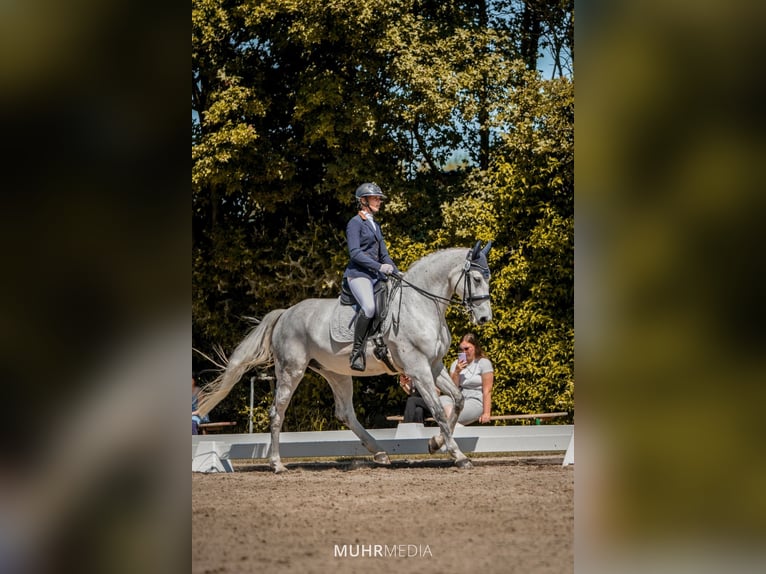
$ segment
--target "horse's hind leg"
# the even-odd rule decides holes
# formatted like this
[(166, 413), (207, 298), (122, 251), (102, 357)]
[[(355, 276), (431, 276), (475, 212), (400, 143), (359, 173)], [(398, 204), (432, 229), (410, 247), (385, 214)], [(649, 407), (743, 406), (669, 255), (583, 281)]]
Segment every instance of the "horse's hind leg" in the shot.
[(390, 464), (389, 457), (382, 447), (375, 439), (361, 424), (356, 417), (353, 405), (353, 381), (351, 376), (342, 375), (324, 370), (317, 370), (329, 383), (333, 391), (335, 402), (335, 410), (337, 418), (352, 430), (359, 438), (363, 444), (373, 455), (373, 460), (378, 463), (385, 464)]
[(279, 450), (279, 437), (284, 419), (285, 412), (290, 402), (292, 396), (303, 376), (305, 369), (296, 369), (280, 368), (278, 365), (275, 370), (277, 383), (274, 397), (272, 405), (269, 411), (270, 419), (271, 442), (270, 449), (269, 464), (276, 474), (288, 471), (281, 461)]

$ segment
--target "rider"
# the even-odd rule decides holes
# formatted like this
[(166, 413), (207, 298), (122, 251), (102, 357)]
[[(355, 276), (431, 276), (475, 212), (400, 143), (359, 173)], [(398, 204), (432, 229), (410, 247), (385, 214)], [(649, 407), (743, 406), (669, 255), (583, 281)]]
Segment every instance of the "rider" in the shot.
[(377, 183), (363, 183), (356, 190), (355, 195), (359, 212), (347, 223), (346, 234), (350, 260), (344, 272), (344, 276), (353, 295), (361, 309), (356, 322), (350, 364), (352, 370), (364, 371), (366, 367), (365, 351), (369, 326), (376, 313), (373, 285), (386, 276), (399, 271), (390, 257), (379, 225), (375, 223), (374, 216), (379, 211), (382, 199), (386, 199)]

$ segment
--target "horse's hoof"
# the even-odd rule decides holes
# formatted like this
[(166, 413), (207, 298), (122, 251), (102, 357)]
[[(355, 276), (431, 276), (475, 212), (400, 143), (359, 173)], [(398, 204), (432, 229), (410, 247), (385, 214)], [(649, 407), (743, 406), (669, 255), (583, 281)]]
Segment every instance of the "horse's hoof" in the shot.
[(431, 437), (428, 442), (428, 450), (429, 454), (444, 453), (448, 453), (445, 443), (439, 443), (437, 437)]
[(470, 459), (466, 458), (462, 458), (464, 459), (456, 460), (455, 465), (460, 469), (472, 469), (473, 465)]
[(373, 457), (374, 462), (378, 464), (391, 465), (390, 460), (386, 452), (382, 451), (381, 452), (375, 453)]
[(271, 466), (275, 474), (279, 474), (288, 472), (288, 469), (280, 462), (276, 463), (272, 463)]

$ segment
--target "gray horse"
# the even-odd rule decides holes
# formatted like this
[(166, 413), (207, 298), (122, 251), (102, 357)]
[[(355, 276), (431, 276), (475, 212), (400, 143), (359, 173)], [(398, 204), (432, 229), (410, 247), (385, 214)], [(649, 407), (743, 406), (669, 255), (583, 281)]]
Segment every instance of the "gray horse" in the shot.
[[(354, 314), (350, 307), (340, 305), (338, 299), (306, 299), (287, 309), (279, 309), (269, 312), (235, 349), (222, 369), (222, 373), (200, 393), (199, 410), (203, 416), (215, 407), (249, 369), (274, 364), (276, 379), (274, 399), (270, 411), (271, 446), (270, 466), (277, 473), (286, 471), (279, 454), (279, 436), (286, 409), (296, 388), (308, 368), (322, 375), (329, 383), (334, 394), (336, 416), (357, 435), (377, 463), (390, 464), (387, 453), (357, 420), (354, 409), (352, 376), (373, 376), (383, 374), (405, 373), (411, 377), (440, 428), (440, 434), (429, 441), (429, 451), (433, 452), (444, 445), (458, 467), (471, 468), (471, 462), (460, 450), (452, 434), (463, 404), (462, 395), (451, 381), (443, 362), (452, 340), (445, 316), (453, 295), (457, 294), (472, 316), (473, 323), (484, 324), (492, 319), (489, 291), (490, 273), (486, 258), (492, 242), (483, 247), (478, 241), (472, 249), (454, 248), (437, 251), (418, 260), (402, 275), (389, 281), (402, 283), (390, 290), (389, 313), (381, 328), (395, 372), (374, 356), (372, 343), (367, 344), (367, 369), (361, 373), (350, 370), (349, 357), (352, 346), (351, 339), (333, 335), (332, 322), (344, 313)], [(455, 406), (448, 420), (438, 398), (436, 388), (454, 399)]]

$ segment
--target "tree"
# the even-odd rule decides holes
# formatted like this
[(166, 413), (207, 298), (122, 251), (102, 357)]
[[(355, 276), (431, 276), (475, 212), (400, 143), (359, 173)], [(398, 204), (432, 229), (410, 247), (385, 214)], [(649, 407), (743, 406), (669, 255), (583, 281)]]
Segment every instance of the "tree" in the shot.
[(457, 202), (445, 206), (445, 232), (464, 238), (473, 218), (478, 237), (494, 238), (500, 249), (490, 260), (494, 274), (492, 282), (495, 320), (482, 331), (496, 368), (496, 406), (506, 412), (574, 411), (574, 276), (574, 141), (573, 132), (574, 104), (573, 83), (566, 78), (543, 82), (533, 74), (527, 74), (523, 86), (514, 90), (504, 120), (509, 127), (489, 172), (470, 181), (472, 191)]
[[(427, 0), (265, 1), (253, 4), (239, 0), (193, 0), (192, 70), (193, 340), (195, 348), (210, 352), (217, 344), (229, 352), (250, 328), (247, 319), (310, 297), (336, 297), (347, 258), (344, 233), (346, 221), (353, 213), (353, 191), (361, 181), (377, 181), (391, 198), (381, 217), (394, 258), (404, 267), (432, 249), (499, 238), (493, 257), (500, 270), (501, 288), (513, 285), (519, 301), (495, 293), (498, 317), (509, 316), (505, 306), (543, 305), (545, 289), (533, 287), (567, 279), (564, 274), (541, 275), (550, 258), (531, 246), (554, 239), (569, 223), (556, 201), (549, 218), (543, 218), (533, 193), (516, 190), (527, 177), (550, 192), (554, 179), (544, 180), (541, 157), (524, 151), (560, 134), (539, 135), (536, 123), (526, 124), (529, 113), (547, 123), (544, 98), (553, 93), (519, 59), (517, 21), (505, 8), (519, 3), (473, 1), (446, 3)], [(287, 424), (335, 427), (329, 386), (309, 374), (290, 405), (296, 419)], [(380, 420), (381, 410), (397, 399), (389, 377), (356, 381), (366, 391), (356, 397), (361, 420), (367, 425)], [(243, 416), (247, 390), (241, 388), (216, 410), (223, 416)], [(480, 207), (481, 225), (467, 228), (459, 212), (467, 206)], [(517, 266), (534, 270), (527, 282), (505, 278), (520, 276)], [(509, 245), (524, 245), (524, 257), (502, 253)], [(507, 328), (492, 334), (498, 337), (519, 337), (519, 331)], [(558, 314), (550, 328), (560, 328)], [(198, 368), (210, 367), (199, 357)], [(536, 101), (535, 89), (545, 92)], [(265, 390), (257, 402), (267, 401)]]

